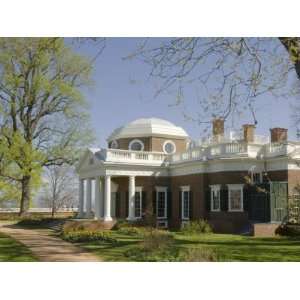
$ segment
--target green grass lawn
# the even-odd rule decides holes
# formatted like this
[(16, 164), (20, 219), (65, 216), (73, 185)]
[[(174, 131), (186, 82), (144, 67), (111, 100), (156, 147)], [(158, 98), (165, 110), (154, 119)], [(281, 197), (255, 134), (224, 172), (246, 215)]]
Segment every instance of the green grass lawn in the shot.
[[(215, 249), (225, 261), (282, 261), (300, 261), (300, 240), (285, 237), (263, 238), (257, 238), (248, 236), (244, 236), (224, 234), (206, 234), (190, 236), (185, 236), (179, 233), (174, 233), (175, 239), (175, 244), (173, 247), (183, 248), (208, 247)], [(117, 244), (113, 245), (109, 243), (103, 243), (99, 244), (91, 242), (87, 243), (81, 243), (82, 247), (91, 251), (98, 255), (106, 261), (126, 261), (130, 260), (123, 254), (129, 249), (136, 246), (141, 241), (139, 238), (126, 235), (122, 235), (112, 231), (112, 236), (118, 240)]]
[(29, 262), (38, 261), (27, 247), (8, 236), (3, 234), (4, 233), (0, 233), (0, 262)]

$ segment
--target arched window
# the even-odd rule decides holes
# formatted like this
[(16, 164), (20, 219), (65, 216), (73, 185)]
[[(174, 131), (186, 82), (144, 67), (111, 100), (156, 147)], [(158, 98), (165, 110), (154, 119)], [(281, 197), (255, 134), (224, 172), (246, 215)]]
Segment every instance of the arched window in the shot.
[(117, 141), (115, 140), (113, 140), (110, 144), (110, 148), (113, 149), (118, 149), (119, 146)]
[(169, 140), (168, 140), (164, 142), (163, 147), (163, 151), (167, 154), (172, 154), (176, 152), (176, 146), (174, 142)]
[(138, 151), (143, 151), (144, 149), (144, 145), (142, 141), (138, 139), (136, 139), (132, 140), (129, 144), (129, 150)]

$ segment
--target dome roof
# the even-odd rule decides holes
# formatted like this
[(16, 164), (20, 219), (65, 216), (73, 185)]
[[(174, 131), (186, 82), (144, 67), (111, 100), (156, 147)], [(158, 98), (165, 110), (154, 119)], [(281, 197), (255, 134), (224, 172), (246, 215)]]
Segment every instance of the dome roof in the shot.
[(108, 137), (108, 141), (123, 138), (140, 137), (155, 136), (164, 137), (168, 137), (187, 138), (188, 136), (184, 129), (181, 128), (168, 121), (162, 119), (156, 118), (141, 118), (129, 123), (126, 125), (118, 128), (114, 130), (112, 134)]

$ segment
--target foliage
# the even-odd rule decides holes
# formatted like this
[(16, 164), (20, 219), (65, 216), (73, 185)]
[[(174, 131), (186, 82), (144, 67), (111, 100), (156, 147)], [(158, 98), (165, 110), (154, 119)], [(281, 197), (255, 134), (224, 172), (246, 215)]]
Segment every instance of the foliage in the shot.
[(203, 234), (212, 233), (212, 229), (208, 222), (206, 220), (200, 219), (199, 220), (193, 221), (191, 221), (184, 226), (181, 230), (181, 234), (182, 233), (186, 235), (199, 234)]
[(68, 220), (63, 226), (63, 230), (64, 232), (71, 231), (102, 231), (105, 229), (107, 229), (104, 222), (96, 221), (97, 220), (89, 221), (81, 221)]
[(76, 243), (76, 242), (80, 243), (81, 242), (104, 242), (113, 243), (113, 244), (117, 242), (115, 238), (112, 237), (109, 231), (95, 231), (79, 230), (77, 231), (72, 231), (62, 232), (61, 236), (62, 236), (63, 239), (67, 241)]
[(136, 236), (141, 236), (145, 234), (145, 230), (146, 231), (150, 228), (145, 227), (142, 222), (139, 221), (135, 222), (129, 222), (125, 220), (118, 220), (116, 224), (114, 225), (113, 230), (119, 231), (118, 232), (118, 233), (127, 235)]
[(299, 239), (300, 235), (300, 225), (298, 224), (283, 224), (279, 226), (276, 231), (276, 234), (283, 236), (298, 237)]
[(90, 84), (91, 66), (87, 59), (75, 53), (70, 47), (66, 46), (64, 38), (0, 38), (0, 45), (0, 178), (5, 192), (11, 190), (11, 194), (6, 193), (5, 198), (11, 197), (20, 199), (21, 214), (29, 208), (29, 202), (33, 192), (39, 184), (43, 167), (66, 164), (73, 164), (78, 158), (82, 146), (86, 147), (92, 140), (91, 131), (89, 127), (86, 102), (79, 88)]
[(187, 248), (180, 252), (178, 260), (184, 262), (215, 262), (220, 260), (215, 250), (207, 247), (199, 247), (197, 248)]

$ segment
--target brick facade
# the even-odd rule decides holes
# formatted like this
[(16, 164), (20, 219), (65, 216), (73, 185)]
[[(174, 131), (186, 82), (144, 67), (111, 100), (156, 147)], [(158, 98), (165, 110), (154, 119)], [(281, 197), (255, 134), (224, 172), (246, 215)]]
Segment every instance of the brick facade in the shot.
[[(189, 186), (191, 198), (190, 203), (191, 207), (190, 214), (190, 220), (196, 220), (200, 218), (207, 219), (216, 232), (229, 233), (237, 233), (242, 231), (249, 226), (248, 211), (238, 212), (223, 211), (217, 212), (212, 212), (207, 209), (207, 201), (211, 201), (206, 197), (210, 197), (209, 190), (209, 185), (221, 185), (223, 189), (228, 184), (245, 184), (245, 177), (249, 173), (240, 171), (231, 171), (229, 172), (221, 172), (168, 177), (136, 177), (135, 186), (142, 187), (144, 200), (143, 201), (143, 211), (148, 208), (152, 207), (155, 190), (155, 186), (164, 186), (168, 187), (168, 197), (171, 197), (171, 209), (168, 216), (169, 227), (177, 229), (181, 227), (180, 202), (180, 194), (182, 186)], [(129, 182), (128, 177), (115, 177), (111, 180), (118, 184), (119, 199), (117, 218), (126, 218), (128, 211), (127, 207), (128, 203), (127, 195)], [(300, 172), (289, 172), (284, 171), (276, 171), (268, 172), (269, 180), (276, 181), (287, 181), (292, 178), (293, 182), (300, 180)]]
[[(140, 138), (125, 138), (119, 139), (117, 140), (119, 148), (120, 149), (124, 150), (128, 150), (130, 142), (135, 139), (138, 139), (143, 142), (144, 146), (144, 151), (163, 152), (163, 148), (164, 142), (169, 140), (173, 142), (175, 142), (174, 143), (176, 147), (176, 153), (178, 153), (186, 151), (187, 141), (186, 139), (167, 138), (155, 137), (142, 137)], [(110, 146), (111, 141), (108, 145)]]

